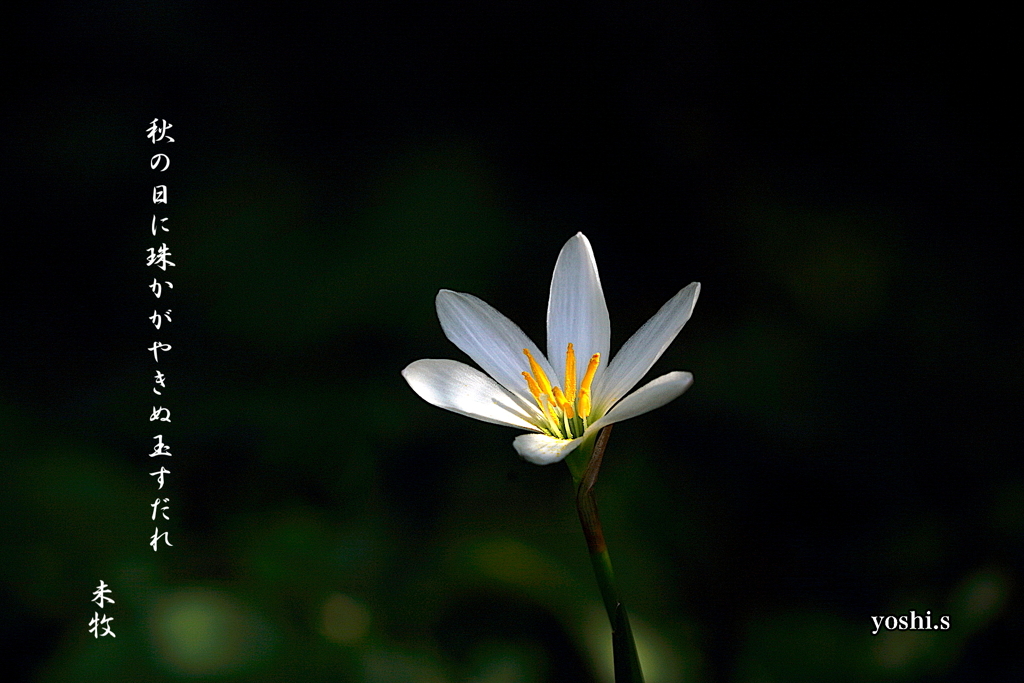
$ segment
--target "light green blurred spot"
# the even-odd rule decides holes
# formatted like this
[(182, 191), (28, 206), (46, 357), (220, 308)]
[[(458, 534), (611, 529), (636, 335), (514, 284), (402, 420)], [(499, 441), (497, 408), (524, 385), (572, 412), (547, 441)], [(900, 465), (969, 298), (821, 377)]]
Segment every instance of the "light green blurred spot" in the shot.
[(340, 593), (334, 593), (327, 598), (322, 609), (321, 632), (329, 641), (348, 646), (357, 645), (365, 639), (371, 619), (371, 615), (369, 611), (363, 604), (348, 596)]
[(912, 630), (906, 630), (886, 631), (882, 630), (878, 634), (872, 642), (872, 656), (878, 667), (891, 673), (910, 670), (910, 672), (916, 673), (918, 665), (932, 657), (937, 644), (937, 635), (934, 631)]
[(268, 654), (270, 639), (264, 629), (232, 599), (222, 592), (205, 589), (190, 589), (176, 592), (161, 599), (156, 605), (151, 616), (153, 644), (159, 660), (177, 674), (203, 676), (232, 672)]
[(510, 584), (528, 587), (565, 585), (569, 583), (569, 578), (561, 568), (536, 549), (519, 541), (511, 539), (492, 539), (478, 543), (470, 549), (471, 563), (485, 576)]
[(546, 653), (535, 643), (499, 641), (481, 644), (472, 655), (471, 673), (466, 679), (466, 683), (538, 683), (549, 680), (548, 665)]
[(1008, 598), (1009, 592), (1009, 580), (1005, 571), (999, 568), (985, 568), (976, 571), (965, 579), (956, 590), (951, 601), (951, 613), (952, 628), (972, 632), (983, 627), (1000, 613)]

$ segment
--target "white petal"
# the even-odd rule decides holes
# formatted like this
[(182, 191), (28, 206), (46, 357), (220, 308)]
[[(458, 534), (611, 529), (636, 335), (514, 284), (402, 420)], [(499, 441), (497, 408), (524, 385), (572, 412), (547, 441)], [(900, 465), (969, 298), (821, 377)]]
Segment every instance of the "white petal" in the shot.
[(700, 284), (695, 282), (683, 289), (672, 298), (623, 345), (604, 373), (599, 373), (594, 392), (596, 398), (595, 409), (606, 410), (640, 381), (675, 338), (690, 317), (700, 291)]
[(493, 380), (474, 368), (454, 360), (425, 359), (413, 362), (402, 371), (403, 376), (415, 392), (422, 398), (433, 405), (486, 422), (532, 430), (537, 429), (526, 418), (527, 414), (519, 402)]
[(588, 427), (587, 432), (600, 429), (607, 425), (635, 417), (655, 409), (675, 399), (693, 384), (693, 375), (688, 372), (674, 371), (653, 380), (619, 402), (605, 415)]
[(441, 289), (436, 298), (436, 305), (440, 323), (447, 337), (502, 386), (525, 400), (531, 400), (522, 372), (530, 370), (529, 362), (523, 352), (524, 347), (530, 351), (550, 378), (553, 373), (551, 367), (536, 345), (511, 321), (492, 307), (472, 295)]
[(513, 444), (515, 449), (524, 459), (535, 464), (543, 465), (553, 463), (563, 459), (578, 446), (582, 439), (567, 440), (559, 439), (543, 434), (524, 434), (515, 438)]
[(573, 343), (577, 364), (577, 378), (581, 378), (593, 353), (600, 353), (602, 364), (609, 360), (610, 329), (609, 316), (591, 245), (583, 233), (578, 233), (562, 247), (553, 272), (547, 313), (548, 357), (558, 379), (550, 378), (553, 384), (564, 385), (565, 358), (568, 343)]

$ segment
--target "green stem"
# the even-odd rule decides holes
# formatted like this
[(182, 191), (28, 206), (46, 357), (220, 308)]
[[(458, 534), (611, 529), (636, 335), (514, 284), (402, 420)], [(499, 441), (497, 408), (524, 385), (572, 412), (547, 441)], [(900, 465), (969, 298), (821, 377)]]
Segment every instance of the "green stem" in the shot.
[[(643, 683), (643, 678), (633, 636), (626, 611), (619, 597), (616, 582), (597, 509), (594, 489), (605, 449), (610, 436), (611, 425), (601, 431), (589, 454), (585, 467), (580, 471), (581, 459), (569, 463), (577, 486), (576, 505), (581, 524), (590, 554), (591, 561), (613, 633), (614, 669), (616, 683)], [(588, 444), (583, 444), (580, 456), (585, 458)]]

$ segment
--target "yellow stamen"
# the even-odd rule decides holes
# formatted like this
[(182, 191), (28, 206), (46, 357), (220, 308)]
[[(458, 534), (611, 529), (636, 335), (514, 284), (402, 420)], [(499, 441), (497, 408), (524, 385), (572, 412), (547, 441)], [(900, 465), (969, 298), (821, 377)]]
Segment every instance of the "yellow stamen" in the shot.
[(568, 400), (559, 387), (553, 387), (553, 394), (555, 402), (565, 414), (568, 419), (572, 419), (574, 416), (572, 404)]
[(580, 386), (580, 392), (586, 391), (589, 392), (597, 369), (600, 362), (600, 353), (595, 353), (591, 358)]
[(522, 374), (526, 380), (529, 391), (538, 402), (539, 404), (541, 391), (537, 383), (529, 372), (524, 371)]
[(543, 370), (535, 360), (529, 350), (524, 348), (523, 352), (527, 357), (529, 361), (532, 373), (537, 382), (542, 393), (551, 395), (552, 390), (552, 386)]
[(570, 341), (567, 348), (565, 370), (565, 397), (567, 402), (571, 403), (575, 400), (577, 375), (576, 374), (576, 363), (573, 345)]
[(579, 390), (578, 415), (583, 418), (588, 417), (591, 411), (591, 386), (598, 367), (600, 362), (600, 353), (594, 353), (590, 360)]
[(578, 404), (578, 415), (582, 418), (587, 418), (591, 411), (591, 403), (589, 390), (581, 389), (577, 404)]

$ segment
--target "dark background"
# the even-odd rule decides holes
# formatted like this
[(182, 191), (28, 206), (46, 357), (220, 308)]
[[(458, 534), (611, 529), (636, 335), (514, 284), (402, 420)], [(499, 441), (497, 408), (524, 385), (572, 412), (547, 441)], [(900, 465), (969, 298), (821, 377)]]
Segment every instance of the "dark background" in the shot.
[[(597, 489), (610, 547), (640, 641), (648, 681), (1019, 681), (1024, 470), (1015, 445), (1022, 389), (1019, 178), (1019, 141), (1010, 22), (982, 3), (944, 10), (919, 3), (595, 3), (566, 5), (526, 2), (291, 5), (166, 2), (51, 5), (10, 17), (5, 44), (3, 304), (0, 442), (4, 471), (0, 511), (0, 619), (7, 672), (30, 681), (472, 681), (476, 683), (606, 681), (609, 640), (562, 464), (541, 468), (520, 461), (510, 446), (516, 432), (444, 412), (419, 401), (398, 375), (415, 358), (463, 358), (438, 327), (432, 297), (442, 287), (478, 294), (542, 342), (548, 279), (560, 246), (578, 230), (593, 242), (611, 312), (614, 349), (683, 285), (704, 284), (693, 318), (654, 370), (692, 370), (696, 385), (677, 402), (616, 428)], [(171, 547), (152, 552), (152, 383), (154, 338), (175, 346), (159, 366), (167, 375), (170, 516)], [(172, 322), (156, 333), (145, 252), (165, 241), (172, 251)], [(949, 631), (873, 631), (872, 617), (910, 612), (950, 616)], [(115, 639), (90, 636), (91, 594), (101, 579), (112, 587)], [(153, 183), (169, 184), (169, 234), (149, 234)], [(153, 117), (170, 120), (175, 143), (156, 149), (144, 136)], [(155, 150), (170, 154), (171, 170), (156, 175), (147, 164)]]

